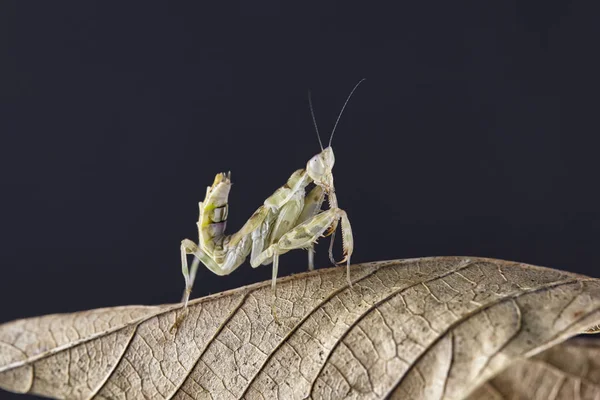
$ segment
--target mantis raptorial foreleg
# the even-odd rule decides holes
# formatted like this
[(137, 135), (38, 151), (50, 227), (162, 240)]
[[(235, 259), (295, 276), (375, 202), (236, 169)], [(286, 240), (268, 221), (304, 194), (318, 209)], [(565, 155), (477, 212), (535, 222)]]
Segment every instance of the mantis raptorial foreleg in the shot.
[(350, 284), (349, 276), (350, 258), (353, 251), (353, 239), (351, 227), (345, 211), (338, 208), (333, 208), (316, 215), (286, 233), (275, 243), (251, 260), (251, 265), (255, 268), (270, 259), (273, 263), (272, 289), (275, 291), (277, 274), (278, 256), (291, 250), (311, 247), (333, 223), (341, 219), (342, 222), (344, 258), (342, 262), (347, 261), (348, 279)]
[[(325, 234), (325, 236), (330, 236), (330, 242), (328, 252), (329, 259), (332, 264), (337, 264), (333, 255), (333, 249), (338, 222), (337, 220), (333, 222), (330, 228)], [(329, 202), (330, 208), (338, 208), (338, 204), (337, 197), (335, 192), (331, 192), (329, 196)]]

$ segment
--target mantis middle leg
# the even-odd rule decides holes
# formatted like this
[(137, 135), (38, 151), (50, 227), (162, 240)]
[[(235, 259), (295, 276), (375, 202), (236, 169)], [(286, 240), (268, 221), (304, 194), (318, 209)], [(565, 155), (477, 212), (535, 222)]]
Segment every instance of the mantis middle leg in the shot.
[[(304, 222), (312, 218), (320, 212), (325, 195), (323, 187), (316, 186), (306, 195), (305, 200), (304, 207), (297, 221), (297, 226)], [(314, 268), (314, 245), (312, 245), (307, 249), (308, 255), (308, 269), (312, 271)]]

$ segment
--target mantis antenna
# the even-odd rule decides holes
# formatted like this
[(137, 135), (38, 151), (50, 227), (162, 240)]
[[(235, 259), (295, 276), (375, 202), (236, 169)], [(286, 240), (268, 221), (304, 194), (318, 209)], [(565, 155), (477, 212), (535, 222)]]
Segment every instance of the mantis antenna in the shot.
[(354, 92), (358, 87), (366, 78), (363, 78), (356, 84), (348, 96), (339, 114), (331, 134), (329, 142), (329, 146), (331, 146), (333, 136), (338, 124), (346, 106), (348, 103)]
[(314, 125), (317, 135), (321, 150), (322, 152), (323, 148), (323, 147), (318, 128), (312, 104), (311, 93), (309, 89), (308, 94), (308, 98), (310, 110)]

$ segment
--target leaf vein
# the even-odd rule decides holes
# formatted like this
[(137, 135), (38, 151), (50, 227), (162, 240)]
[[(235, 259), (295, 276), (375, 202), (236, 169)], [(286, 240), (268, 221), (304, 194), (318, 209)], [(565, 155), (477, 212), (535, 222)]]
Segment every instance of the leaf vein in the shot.
[[(348, 289), (349, 285), (346, 283), (332, 292), (321, 301), (302, 318), (297, 323), (279, 342), (272, 350), (271, 352), (258, 369), (252, 378), (247, 384), (240, 396), (239, 399), (243, 399), (250, 387), (262, 371), (264, 367), (279, 348), (284, 344), (285, 344), (291, 335), (297, 331), (308, 318), (312, 318), (315, 312), (321, 308), (326, 303), (344, 290)], [(373, 275), (386, 265), (381, 266), (351, 282), (355, 284)]]
[(424, 351), (418, 356), (404, 373), (399, 377), (394, 385), (390, 389), (384, 398), (389, 398), (390, 395), (395, 392), (398, 387), (408, 374), (418, 363), (433, 347), (437, 343), (450, 332), (463, 323), (472, 317), (489, 308), (507, 301), (511, 301), (515, 298), (528, 294), (537, 292), (555, 287), (575, 283), (581, 280), (577, 279), (565, 279), (547, 284), (543, 284), (537, 287), (524, 290), (512, 294), (495, 300), (483, 306), (463, 315), (460, 319), (455, 321), (446, 327)]
[[(341, 336), (328, 353), (320, 368), (312, 382), (309, 393), (312, 395), (317, 380), (337, 347), (345, 338), (353, 328), (375, 309), (392, 298), (400, 294), (402, 300), (408, 310), (408, 306), (402, 296), (402, 293), (409, 289), (422, 285), (425, 282), (427, 282), (442, 278), (464, 269), (477, 263), (474, 261), (469, 261), (465, 263), (457, 265), (455, 269), (450, 270), (425, 280), (416, 282), (408, 286), (395, 290), (370, 306), (351, 324)], [(429, 320), (425, 322), (429, 324)]]
[[(193, 364), (189, 369), (179, 384), (180, 385), (176, 385), (175, 389), (172, 394), (166, 397), (166, 399), (172, 399), (176, 395), (180, 388), (184, 385), (188, 378), (196, 367), (204, 354), (209, 347), (217, 338), (221, 331), (222, 331), (244, 303), (248, 297), (251, 291), (248, 289), (240, 299), (240, 300), (223, 321), (209, 340), (207, 341), (196, 360)], [(209, 369), (211, 368), (205, 363)], [(215, 376), (219, 376), (217, 373)]]
[[(115, 371), (120, 364), (124, 357), (131, 344), (132, 343), (138, 329), (139, 325), (136, 325), (132, 330), (131, 334), (129, 338), (120, 355), (115, 362), (113, 367), (106, 375), (105, 379), (99, 383), (96, 389), (92, 391), (92, 393), (88, 396), (88, 400), (93, 399), (103, 388), (112, 376)], [(124, 330), (127, 328), (121, 328)]]

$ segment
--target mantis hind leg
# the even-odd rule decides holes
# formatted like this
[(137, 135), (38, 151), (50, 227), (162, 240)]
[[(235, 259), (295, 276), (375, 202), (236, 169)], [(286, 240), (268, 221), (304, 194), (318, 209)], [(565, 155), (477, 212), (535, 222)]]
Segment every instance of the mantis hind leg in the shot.
[(185, 283), (185, 287), (184, 292), (182, 297), (182, 301), (184, 304), (184, 308), (186, 308), (188, 303), (191, 292), (197, 271), (198, 267), (199, 260), (195, 257), (192, 265), (192, 270), (191, 275), (188, 265), (187, 255), (196, 253), (198, 249), (197, 245), (192, 241), (188, 239), (184, 239), (182, 242), (180, 247), (181, 253), (182, 273), (184, 277)]
[[(192, 241), (188, 239), (183, 240), (180, 247), (181, 251), (182, 271), (185, 281), (185, 288), (182, 300), (184, 304), (184, 309), (187, 308), (188, 302), (198, 269), (200, 262), (217, 275), (222, 276), (229, 274), (242, 264), (245, 259), (250, 248), (250, 235), (247, 235), (240, 239), (236, 245), (228, 249), (227, 253), (222, 263), (218, 263), (209, 255), (204, 252)], [(192, 253), (195, 257), (189, 270), (187, 256)]]

